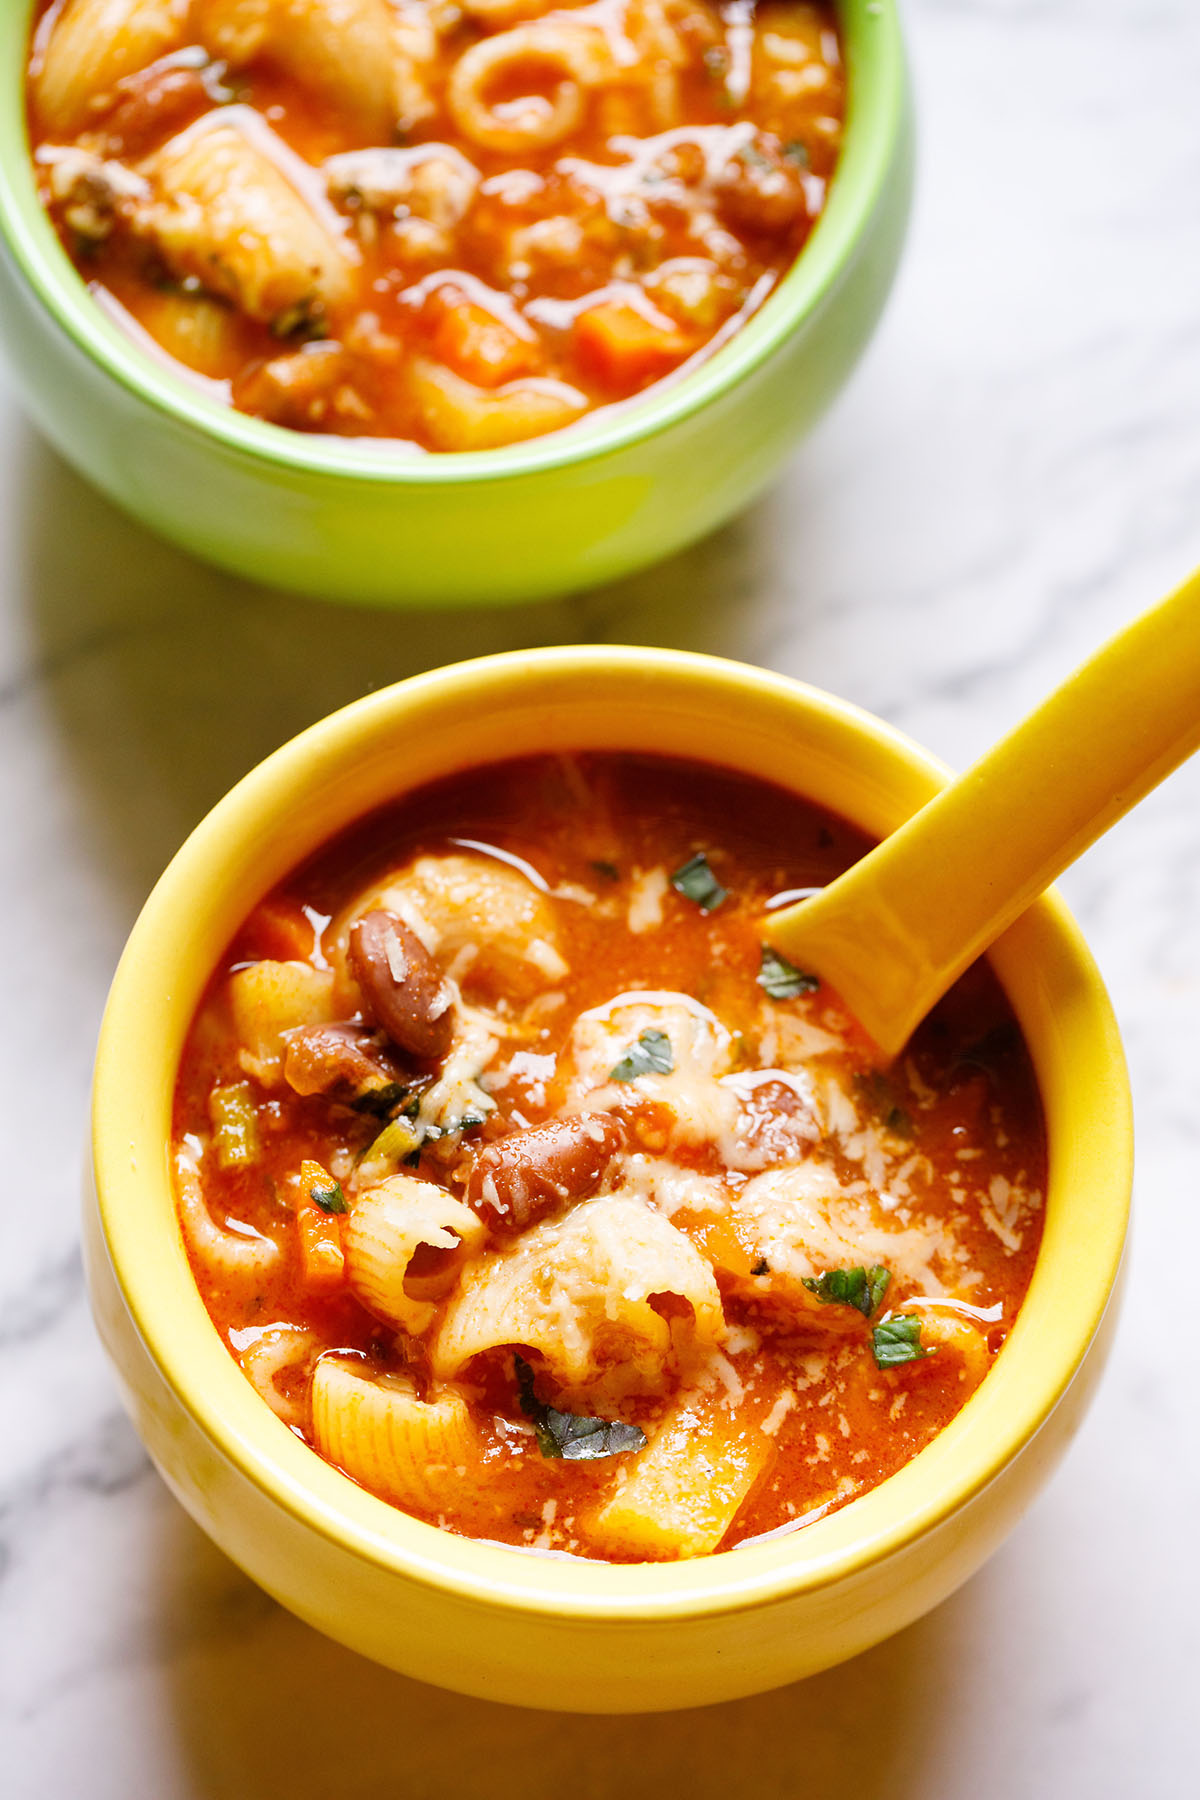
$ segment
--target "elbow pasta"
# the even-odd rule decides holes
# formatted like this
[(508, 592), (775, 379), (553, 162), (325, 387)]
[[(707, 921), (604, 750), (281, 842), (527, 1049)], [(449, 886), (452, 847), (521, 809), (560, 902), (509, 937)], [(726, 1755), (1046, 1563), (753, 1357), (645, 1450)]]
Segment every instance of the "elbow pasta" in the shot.
[(713, 351), (765, 300), (802, 249), (822, 211), (840, 146), (844, 81), (830, 0), (761, 0), (748, 24), (710, 0), (280, 0), (39, 0), (29, 62), (28, 106), (42, 200), (87, 282), (107, 290), (107, 307), (232, 406), (288, 429), (396, 439), (432, 452), (488, 452), (573, 426), (598, 409), (627, 402)]
[(215, 971), (186, 1043), (177, 1083), (173, 1152), (182, 1239), (213, 1322), (268, 1409), (352, 1481), (429, 1524), (513, 1546), (628, 1562), (720, 1553), (844, 1506), (917, 1455), (983, 1383), (1020, 1306), (1039, 1246), (1046, 1146), (1030, 1063), (1002, 992), (983, 964), (964, 977), (885, 1077), (833, 993), (764, 965), (758, 924), (773, 893), (823, 884), (865, 848), (846, 825), (779, 790), (708, 766), (604, 754), (530, 759), (464, 773), (400, 800), (342, 834), (254, 909)]

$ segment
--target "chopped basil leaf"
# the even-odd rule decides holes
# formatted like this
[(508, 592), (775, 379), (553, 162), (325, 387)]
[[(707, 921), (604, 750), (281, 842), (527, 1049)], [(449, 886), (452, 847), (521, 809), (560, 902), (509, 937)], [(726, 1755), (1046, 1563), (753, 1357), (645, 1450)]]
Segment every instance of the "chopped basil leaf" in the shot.
[(797, 968), (771, 947), (765, 944), (761, 948), (761, 964), (757, 982), (771, 998), (779, 1000), (789, 999), (817, 990), (820, 984), (816, 976)]
[(760, 1256), (751, 1268), (750, 1272), (752, 1276), (761, 1276), (770, 1272), (770, 1265), (766, 1257)]
[(466, 1112), (457, 1119), (445, 1124), (431, 1124), (425, 1127), (423, 1141), (431, 1142), (454, 1136), (477, 1128), (485, 1122), (486, 1114)]
[[(355, 1111), (386, 1117), (400, 1106), (409, 1091), (406, 1087), (394, 1082), (385, 1082), (381, 1084), (366, 1087), (354, 1096), (350, 1103)], [(415, 1113), (417, 1103), (413, 1101), (413, 1109)]]
[(921, 1321), (914, 1315), (900, 1315), (876, 1324), (872, 1332), (872, 1347), (876, 1364), (881, 1370), (928, 1357), (934, 1353), (932, 1349), (921, 1347)]
[(309, 1197), (321, 1210), (328, 1214), (347, 1214), (348, 1207), (340, 1182), (334, 1180), (329, 1185), (315, 1184), (309, 1189)]
[(546, 1459), (592, 1460), (643, 1448), (648, 1440), (640, 1428), (622, 1421), (612, 1421), (564, 1413), (539, 1400), (534, 1391), (533, 1369), (517, 1354), (514, 1359), (521, 1409), (531, 1421), (541, 1454)]
[(606, 881), (615, 882), (620, 879), (620, 870), (616, 864), (607, 860), (599, 859), (591, 862), (590, 866), (594, 872)]
[(885, 1119), (886, 1128), (896, 1135), (906, 1138), (912, 1137), (914, 1132), (914, 1123), (911, 1115), (903, 1106), (895, 1105), (889, 1109)]
[(859, 1266), (825, 1271), (818, 1278), (803, 1278), (803, 1287), (815, 1294), (824, 1303), (836, 1303), (851, 1305), (868, 1317), (878, 1308), (890, 1283), (890, 1273), (883, 1265), (874, 1265), (868, 1269)]
[(792, 140), (785, 144), (782, 151), (783, 158), (803, 168), (808, 168), (810, 161), (809, 152), (804, 142), (799, 140)]
[(619, 1082), (630, 1082), (640, 1076), (653, 1073), (668, 1074), (674, 1070), (673, 1051), (669, 1037), (661, 1031), (647, 1028), (610, 1070), (610, 1079)]
[(706, 913), (716, 910), (728, 896), (728, 892), (716, 878), (703, 852), (699, 852), (680, 867), (670, 877), (671, 886), (684, 897), (690, 900)]

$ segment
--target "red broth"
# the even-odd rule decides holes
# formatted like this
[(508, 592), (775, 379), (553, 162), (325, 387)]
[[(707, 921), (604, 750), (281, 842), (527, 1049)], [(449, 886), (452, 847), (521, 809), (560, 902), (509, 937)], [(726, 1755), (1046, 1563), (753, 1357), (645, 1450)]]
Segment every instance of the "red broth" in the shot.
[(564, 427), (597, 408), (630, 399), (711, 351), (760, 306), (798, 255), (823, 208), (841, 141), (845, 89), (833, 10), (798, 0), (598, 0), (553, 8), (532, 0), (114, 0), (56, 0), (39, 8), (30, 59), (29, 116), (41, 196), (74, 262), (101, 304), (139, 338), (238, 409), (298, 430), (395, 439), (438, 451), (489, 449)]
[(270, 1406), (309, 1443), (384, 1498), (444, 1528), (480, 1538), (616, 1561), (671, 1559), (725, 1549), (830, 1513), (884, 1480), (930, 1442), (986, 1376), (1025, 1295), (1040, 1240), (1046, 1145), (1029, 1056), (998, 983), (983, 962), (959, 981), (886, 1076), (833, 992), (763, 954), (760, 919), (773, 896), (826, 883), (867, 847), (846, 823), (770, 785), (697, 763), (619, 754), (521, 760), (456, 776), (414, 793), (345, 832), (254, 909), (214, 974), (191, 1029), (177, 1083), (174, 1144), (183, 1226), (196, 1279), (217, 1331)]

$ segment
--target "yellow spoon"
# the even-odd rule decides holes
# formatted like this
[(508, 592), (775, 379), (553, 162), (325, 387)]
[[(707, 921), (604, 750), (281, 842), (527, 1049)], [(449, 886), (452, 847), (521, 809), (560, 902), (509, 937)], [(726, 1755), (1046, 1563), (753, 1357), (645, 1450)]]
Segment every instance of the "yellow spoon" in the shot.
[(1200, 745), (1200, 570), (1177, 591), (1105, 644), (1024, 721), (882, 843), (819, 894), (769, 915), (762, 921), (765, 938), (787, 959), (827, 980), (888, 1057), (899, 1052), (916, 1026), (963, 970), (1093, 841)]

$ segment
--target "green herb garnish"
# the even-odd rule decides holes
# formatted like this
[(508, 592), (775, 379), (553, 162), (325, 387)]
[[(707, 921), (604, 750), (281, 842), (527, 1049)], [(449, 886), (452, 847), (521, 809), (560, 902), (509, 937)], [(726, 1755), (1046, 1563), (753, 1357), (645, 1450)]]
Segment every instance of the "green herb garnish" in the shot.
[(610, 882), (617, 882), (620, 878), (620, 871), (616, 863), (603, 859), (596, 859), (589, 864), (592, 870), (603, 879)]
[(825, 1271), (818, 1278), (803, 1278), (803, 1286), (824, 1303), (837, 1303), (854, 1306), (867, 1318), (878, 1308), (892, 1279), (890, 1273), (883, 1265), (874, 1265), (869, 1269), (859, 1266)]
[(564, 1413), (539, 1400), (534, 1390), (533, 1369), (519, 1354), (514, 1359), (521, 1409), (532, 1423), (541, 1454), (547, 1459), (592, 1460), (643, 1448), (648, 1440), (640, 1427), (621, 1421), (609, 1421)]
[(640, 1076), (650, 1074), (669, 1074), (674, 1070), (673, 1051), (669, 1037), (663, 1032), (653, 1029), (646, 1029), (641, 1034), (609, 1072), (609, 1079), (620, 1082), (630, 1082)]
[(352, 1108), (359, 1113), (368, 1113), (381, 1117), (387, 1117), (400, 1107), (408, 1091), (407, 1087), (395, 1082), (386, 1080), (363, 1088), (350, 1101)]
[(672, 887), (680, 894), (694, 903), (705, 913), (715, 911), (728, 896), (728, 892), (720, 883), (713, 872), (704, 853), (700, 851), (671, 874), (670, 880)]
[(792, 140), (785, 144), (782, 150), (783, 158), (802, 168), (808, 168), (810, 163), (809, 153), (806, 144), (799, 140)]
[(784, 1000), (817, 990), (820, 984), (817, 976), (796, 967), (771, 947), (765, 944), (761, 948), (761, 964), (757, 982), (772, 999)]
[(872, 1348), (876, 1364), (881, 1370), (928, 1357), (934, 1353), (932, 1349), (921, 1347), (921, 1321), (914, 1315), (900, 1315), (876, 1324), (872, 1332)]
[(458, 1135), (477, 1128), (486, 1122), (486, 1114), (477, 1112), (466, 1112), (457, 1119), (445, 1124), (431, 1124), (425, 1127), (422, 1141), (431, 1142)]
[(333, 1180), (329, 1185), (315, 1184), (309, 1188), (309, 1199), (326, 1214), (347, 1214), (348, 1206), (340, 1182)]

